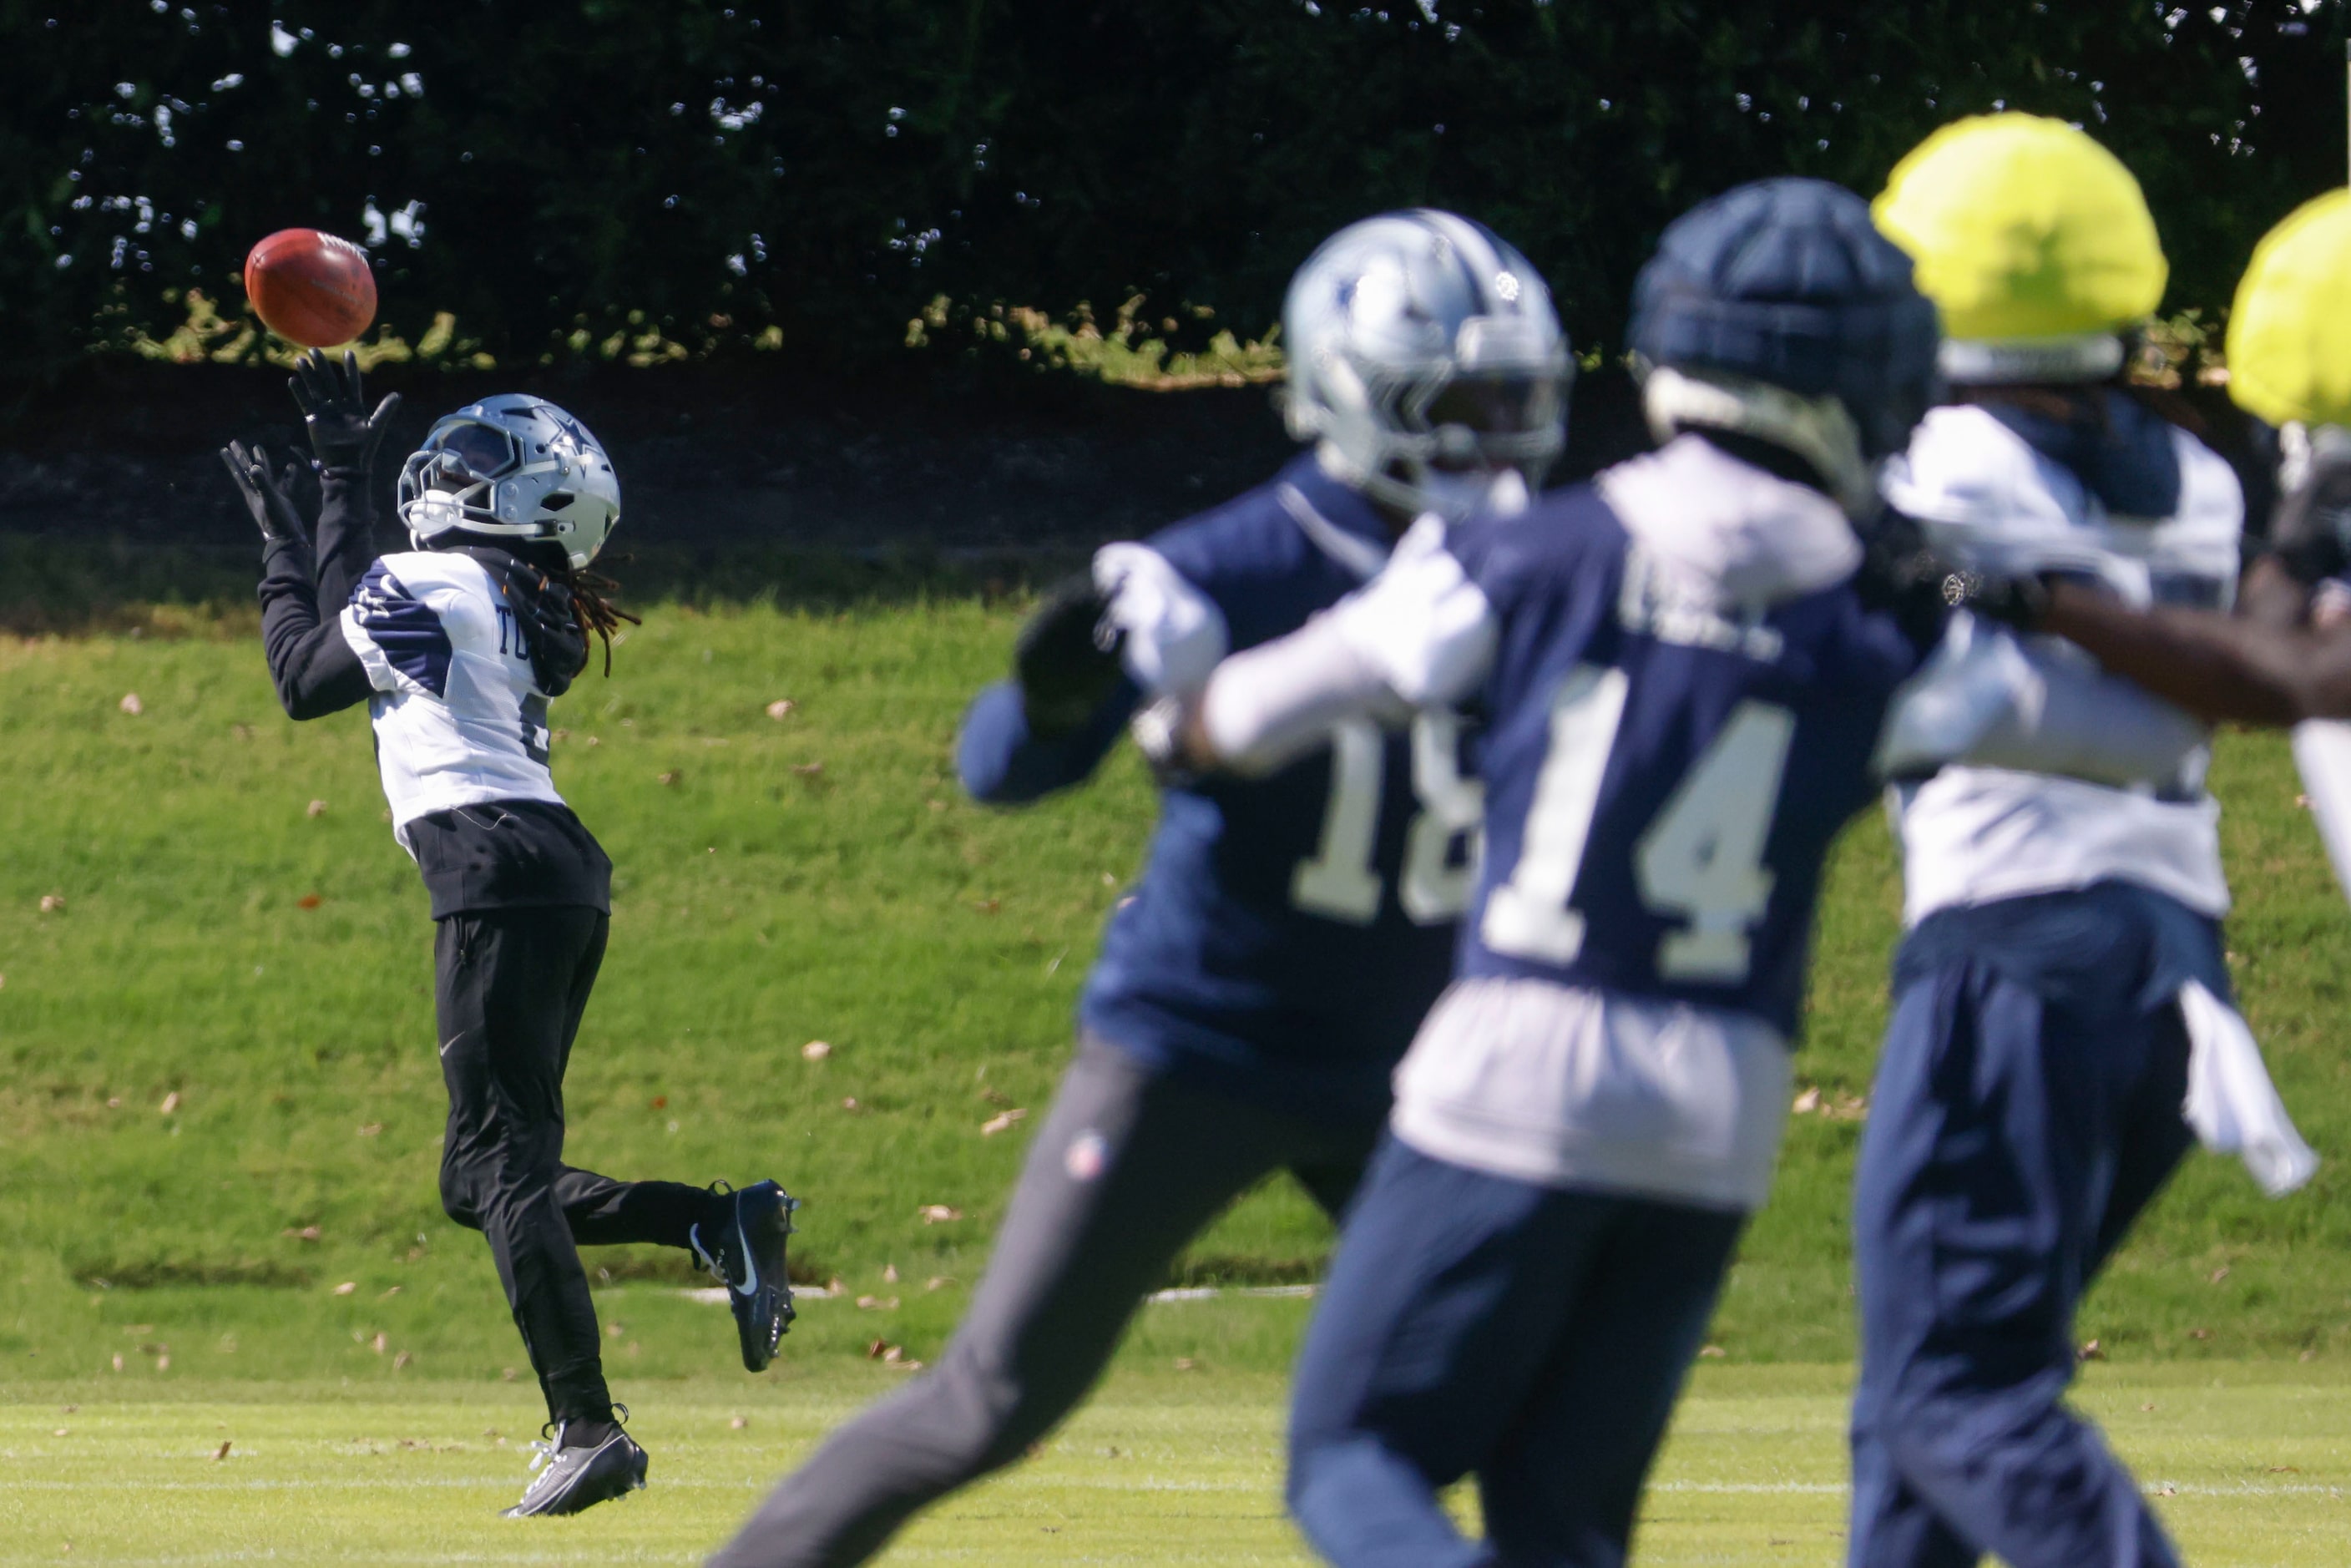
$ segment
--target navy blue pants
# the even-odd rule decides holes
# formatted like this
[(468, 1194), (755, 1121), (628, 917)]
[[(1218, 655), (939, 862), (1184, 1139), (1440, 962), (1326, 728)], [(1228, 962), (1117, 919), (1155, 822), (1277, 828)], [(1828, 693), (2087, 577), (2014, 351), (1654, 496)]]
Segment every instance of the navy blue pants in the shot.
[(2108, 883), (2083, 892), (2027, 897), (1936, 914), (1911, 934), (1896, 961), (1895, 1008), (1855, 1176), (1855, 1249), (1864, 1359), (1853, 1416), (1852, 1568), (1970, 1568), (1987, 1552), (2017, 1568), (2173, 1568), (2179, 1559), (2129, 1474), (2064, 1398), (2075, 1365), (2074, 1312), (2091, 1280), (2184, 1155), (2192, 1136), (2182, 1117), (2188, 1045), (2175, 995), (2189, 977), (2227, 995), (2217, 925), (2154, 893)]
[[(1346, 1226), (1295, 1378), (1290, 1441), (1289, 1505), (1315, 1548), (1340, 1568), (1468, 1568), (1490, 1565), (1614, 1568), (1625, 1562), (1641, 1485), (1702, 1336), (1745, 1216), (1628, 1197), (1534, 1186), (1435, 1161), (1390, 1138), (1376, 1155)], [(1440, 1506), (1438, 1490), (1471, 1472), (1478, 1477), (1488, 1539), (1466, 1541)]]

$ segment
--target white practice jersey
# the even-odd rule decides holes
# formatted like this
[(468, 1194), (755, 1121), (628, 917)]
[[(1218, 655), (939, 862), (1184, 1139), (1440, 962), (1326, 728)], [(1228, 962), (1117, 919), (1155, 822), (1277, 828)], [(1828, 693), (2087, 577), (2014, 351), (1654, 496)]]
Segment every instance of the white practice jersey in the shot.
[(516, 613), (482, 565), (462, 553), (418, 551), (387, 554), (370, 567), (340, 617), (341, 629), (376, 688), (370, 704), (383, 787), (399, 841), (411, 849), (408, 826), (419, 817), (459, 807), (525, 800), (562, 804), (549, 768), (548, 699), (538, 691)]
[[(2096, 578), (2128, 603), (2193, 602), (2223, 609), (2234, 599), (2242, 517), (2241, 487), (2228, 464), (2184, 432), (2169, 432), (2182, 478), (2176, 512), (2156, 518), (2113, 516), (2075, 476), (1980, 408), (1960, 406), (1935, 409), (1886, 473), (1887, 500), (1919, 521), (1939, 553), (1961, 564), (2007, 575), (2054, 570)], [(2194, 730), (2169, 773), (2121, 787), (2005, 766), (1970, 765), (1972, 736), (1962, 732), (1946, 753), (1961, 760), (1893, 793), (1906, 858), (1906, 920), (1914, 924), (1938, 908), (2082, 887), (2111, 878), (2150, 887), (2207, 915), (2220, 915), (2230, 904), (2218, 843), (2218, 807), (2201, 789), (2208, 749)], [(2062, 709), (2075, 736), (2041, 737), (2080, 754), (2146, 740), (2150, 726), (2194, 722), (2140, 693), (2096, 693), (2107, 678), (2083, 652), (2053, 637), (2025, 637), (1962, 618), (1890, 717), (1889, 732), (1921, 736), (1955, 723), (1993, 689), (2046, 703), (2052, 691), (2074, 699)], [(2055, 722), (2061, 708), (2052, 702), (2042, 722)]]

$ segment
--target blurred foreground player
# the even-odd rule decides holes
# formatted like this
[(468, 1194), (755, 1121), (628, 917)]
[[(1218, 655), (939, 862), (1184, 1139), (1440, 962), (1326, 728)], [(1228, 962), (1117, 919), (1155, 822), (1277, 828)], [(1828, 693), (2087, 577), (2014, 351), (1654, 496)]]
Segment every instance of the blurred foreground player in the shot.
[[(1857, 1568), (1968, 1568), (1987, 1553), (2018, 1568), (2168, 1568), (2179, 1559), (2132, 1478), (2063, 1396), (2074, 1372), (2074, 1313), (2085, 1290), (2196, 1138), (2238, 1149), (2271, 1192), (2298, 1185), (2314, 1162), (2277, 1107), (2255, 1044), (2233, 1009), (2218, 923), (2228, 907), (2202, 726), (2175, 710), (2181, 745), (2137, 776), (2114, 756), (2121, 732), (2096, 708), (2077, 714), (2073, 769), (1945, 763), (1992, 706), (2032, 706), (2034, 692), (2095, 667), (2080, 650), (1967, 614), (1958, 617), (1889, 727), (1886, 757), (1905, 861), (1907, 933), (1894, 964), (1893, 1010), (1856, 1171), (1854, 1224), (1863, 1361), (1853, 1416), (1854, 1492), (1848, 1561)], [(1941, 308), (1954, 405), (1935, 410), (1886, 473), (1886, 494), (1944, 559), (1996, 578), (2055, 573), (2135, 603), (2227, 607), (2238, 579), (2241, 500), (2229, 465), (2124, 382), (2129, 335), (2160, 298), (2167, 269), (2137, 183), (2090, 137), (2058, 121), (2005, 113), (1947, 126), (1898, 165), (1875, 210)]]
[[(1485, 711), (1486, 852), (1448, 987), (1397, 1070), (1392, 1125), (1346, 1224), (1293, 1388), (1289, 1502), (1314, 1547), (1343, 1568), (1623, 1563), (1643, 1482), (1748, 1215), (1764, 1200), (1790, 1100), (1791, 1063), (1822, 865), (1834, 835), (1870, 799), (1881, 716), (1918, 656), (1914, 634), (1856, 590), (1878, 461), (1901, 446), (1935, 390), (1936, 314), (1856, 195), (1819, 181), (1776, 180), (1733, 190), (1670, 225), (1639, 282), (1631, 336), (1659, 450), (1539, 502), (1522, 517), (1416, 528), (1382, 577), (1297, 634), (1224, 662), (1184, 730), (1189, 758), (1255, 773), (1316, 746), (1332, 722), (1473, 700)], [(1487, 1538), (1464, 1539), (1438, 1493), (1469, 1473), (1479, 1482)]]
[[(1143, 882), (1113, 919), (1081, 1007), (1079, 1051), (1031, 1147), (970, 1311), (935, 1370), (835, 1432), (713, 1562), (724, 1568), (837, 1568), (869, 1557), (922, 1505), (1015, 1458), (1061, 1418), (1093, 1384), (1143, 1295), (1163, 1282), (1181, 1249), (1226, 1206), (1265, 1176), (1287, 1169), (1334, 1216), (1353, 1191), (1387, 1103), (1387, 1073), (1447, 976), (1453, 925), (1468, 888), (1479, 797), (1458, 779), (1454, 720), (1432, 713), (1407, 741), (1384, 742), (1370, 723), (1343, 725), (1331, 751), (1249, 784), (1223, 779), (1169, 788)], [(1022, 803), (1085, 779), (1148, 699), (1194, 690), (1221, 655), (1293, 630), (1380, 570), (1394, 538), (1419, 514), (1520, 507), (1562, 445), (1567, 352), (1542, 282), (1523, 258), (1481, 226), (1445, 213), (1414, 212), (1367, 219), (1330, 239), (1292, 280), (1285, 312), (1290, 428), (1317, 444), (1264, 486), (1142, 542), (1107, 546), (1087, 578), (1052, 595), (1020, 637), (1016, 678), (981, 694), (967, 716), (958, 761), (968, 789), (982, 801)]]
[(266, 454), (233, 444), (223, 455), (264, 537), (263, 632), (272, 674), (288, 716), (301, 721), (367, 703), (396, 838), (419, 863), (435, 919), (436, 1012), (450, 1110), (441, 1175), (442, 1203), (453, 1220), (484, 1232), (546, 1399), (554, 1437), (513, 1516), (569, 1513), (643, 1485), (647, 1456), (625, 1433), (603, 1377), (598, 1324), (576, 1246), (641, 1241), (688, 1249), (730, 1288), (747, 1368), (764, 1368), (792, 1314), (783, 1258), (791, 1200), (771, 1181), (736, 1193), (663, 1182), (623, 1183), (563, 1165), (562, 1078), (607, 942), (611, 863), (551, 783), (546, 708), (585, 667), (590, 632), (609, 634), (617, 616), (582, 575), (619, 519), (619, 484), (602, 447), (560, 408), (516, 393), (478, 402), (439, 421), (401, 473), (398, 511), (415, 549), (373, 559), (373, 463), (397, 398), (368, 413), (355, 360), (338, 369), (314, 353), (292, 382), (318, 453), (323, 501), (315, 551), (289, 494), (295, 469), (274, 475)]

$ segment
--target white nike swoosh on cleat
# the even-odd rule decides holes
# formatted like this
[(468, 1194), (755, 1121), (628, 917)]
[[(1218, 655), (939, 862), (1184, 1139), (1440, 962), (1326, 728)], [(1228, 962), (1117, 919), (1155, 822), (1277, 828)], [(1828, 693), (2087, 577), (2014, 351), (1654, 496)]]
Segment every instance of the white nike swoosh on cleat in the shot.
[(744, 1285), (730, 1285), (738, 1294), (747, 1297), (755, 1295), (758, 1288), (758, 1272), (757, 1261), (749, 1245), (747, 1235), (743, 1227), (741, 1207), (739, 1202), (736, 1206), (736, 1221), (737, 1228), (738, 1241), (750, 1282)]

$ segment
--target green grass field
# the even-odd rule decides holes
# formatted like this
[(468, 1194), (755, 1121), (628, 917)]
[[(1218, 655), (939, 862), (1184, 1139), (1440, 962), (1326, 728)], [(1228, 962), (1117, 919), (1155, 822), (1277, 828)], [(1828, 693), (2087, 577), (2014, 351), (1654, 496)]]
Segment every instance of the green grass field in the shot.
[[(439, 1215), (434, 1177), (443, 1102), (431, 1041), (429, 928), (413, 869), (388, 834), (361, 715), (297, 727), (277, 712), (254, 642), (197, 618), (189, 634), (7, 642), (0, 657), (0, 1380), (16, 1391), (5, 1448), (37, 1458), (40, 1486), (0, 1490), (0, 1550), (51, 1557), (80, 1518), (84, 1545), (141, 1561), (285, 1538), (406, 1562), (480, 1555), (472, 1511), (516, 1490), (521, 1465), (467, 1435), (493, 1426), (521, 1444), (529, 1384), (484, 1247)], [(796, 1271), (847, 1291), (809, 1307), (768, 1379), (714, 1378), (733, 1356), (726, 1314), (677, 1295), (692, 1281), (674, 1254), (592, 1254), (621, 1396), (639, 1407), (671, 1491), (635, 1503), (605, 1552), (671, 1560), (705, 1544), (798, 1444), (894, 1372), (865, 1361), (875, 1342), (933, 1355), (958, 1312), (1031, 1126), (1050, 1091), (1100, 923), (1136, 869), (1152, 808), (1142, 772), (1123, 758), (1092, 788), (1026, 814), (994, 814), (959, 799), (949, 756), (960, 705), (1003, 664), (1019, 607), (955, 597), (828, 611), (665, 608), (558, 707), (557, 777), (619, 864), (612, 948), (570, 1072), (571, 1158), (621, 1176), (781, 1180), (806, 1197)], [(2331, 1416), (2351, 1354), (2351, 1213), (2335, 1201), (2351, 1131), (2342, 1025), (2351, 929), (2275, 737), (2231, 737), (2215, 771), (2241, 906), (2230, 939), (2246, 1008), (2306, 1135), (2331, 1162), (2304, 1194), (2269, 1204), (2233, 1165), (2195, 1157), (2094, 1295), (2081, 1327), (2107, 1349), (2091, 1389), (2196, 1388), (2216, 1424), (2121, 1421), (2116, 1437), (2147, 1473), (2182, 1478), (2173, 1511), (2190, 1541), (2274, 1540), (2274, 1552), (2199, 1561), (2321, 1561), (2290, 1543), (2334, 1517)], [(1874, 819), (1848, 834), (1831, 884), (1801, 1078), (1823, 1094), (1792, 1127), (1774, 1202), (1750, 1233), (1713, 1335), (1718, 1346), (1652, 1511), (1654, 1561), (1764, 1561), (1765, 1527), (1814, 1562), (1835, 1522), (1836, 1377), (1852, 1347), (1844, 1208), (1897, 902), (1886, 834)], [(1225, 1537), (1159, 1529), (1154, 1508), (1203, 1509), (1271, 1557), (1291, 1552), (1271, 1493), (1277, 1385), (1302, 1312), (1275, 1302), (1151, 1308), (1107, 1404), (1036, 1465), (914, 1538), (930, 1551), (1021, 1558), (986, 1521), (1054, 1518), (1107, 1558), (1129, 1528), (1180, 1558)], [(1311, 1277), (1329, 1240), (1311, 1206), (1279, 1182), (1240, 1204), (1185, 1260), (1183, 1280), (1262, 1284)], [(187, 1479), (150, 1513), (88, 1515), (74, 1483), (149, 1471)], [(292, 1505), (271, 1479), (366, 1483), (400, 1477), (362, 1510)], [(2229, 1435), (2318, 1447), (2260, 1487), (2225, 1456)], [(1144, 1502), (1102, 1500), (1134, 1468), (1086, 1457), (1132, 1430), (1134, 1453), (1169, 1456)], [(229, 1461), (205, 1465), (223, 1406), (251, 1417)], [(1761, 1473), (1827, 1490), (1703, 1490)], [(377, 1437), (370, 1469), (335, 1445)]]
[[(502, 1521), (495, 1514), (517, 1491), (534, 1409), (520, 1393), (443, 1383), (359, 1391), (335, 1384), (185, 1382), (162, 1399), (74, 1384), (16, 1385), (1, 1416), (0, 1563), (429, 1564), (495, 1562), (570, 1565), (696, 1563), (731, 1532), (775, 1475), (839, 1419), (903, 1374), (839, 1367), (745, 1385), (695, 1379), (664, 1387), (632, 1423), (654, 1456), (648, 1491), (576, 1521)], [(1134, 1370), (1114, 1377), (1088, 1407), (1027, 1461), (925, 1516), (900, 1541), (892, 1562), (1022, 1565), (1041, 1562), (1240, 1564), (1310, 1563), (1279, 1504), (1280, 1379), (1268, 1374)], [(2351, 1529), (2351, 1422), (2339, 1380), (2264, 1364), (2092, 1368), (2081, 1396), (2136, 1466), (2189, 1559), (2210, 1568), (2337, 1563)], [(1843, 1373), (1783, 1365), (1704, 1369), (1682, 1407), (1647, 1500), (1636, 1551), (1644, 1564), (1835, 1564), (1843, 1553)]]

